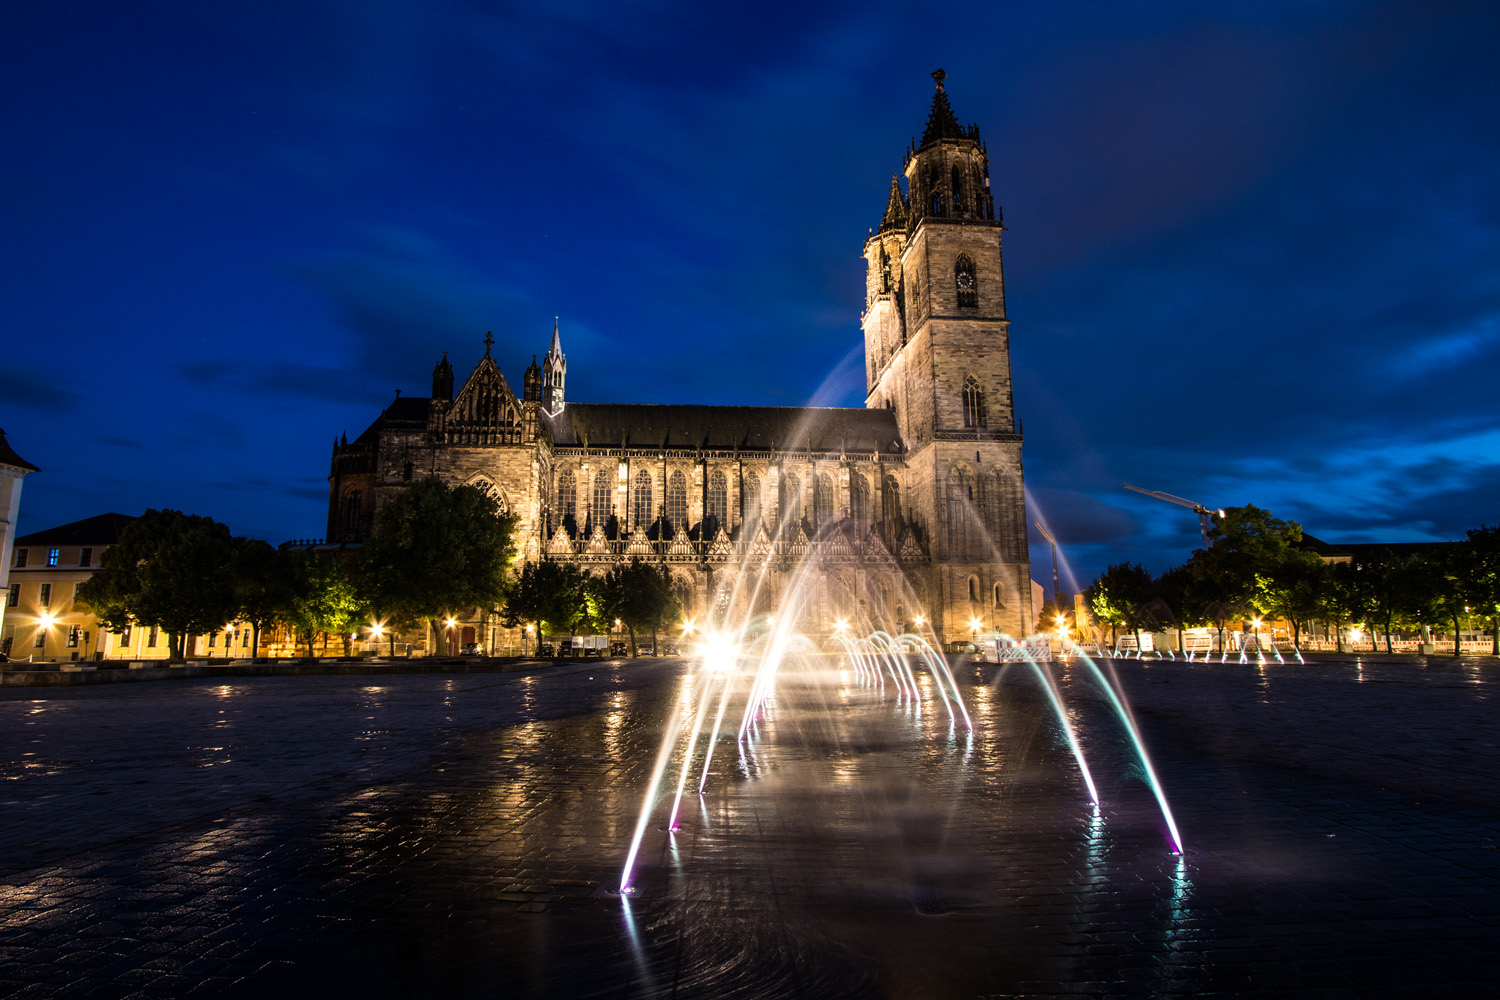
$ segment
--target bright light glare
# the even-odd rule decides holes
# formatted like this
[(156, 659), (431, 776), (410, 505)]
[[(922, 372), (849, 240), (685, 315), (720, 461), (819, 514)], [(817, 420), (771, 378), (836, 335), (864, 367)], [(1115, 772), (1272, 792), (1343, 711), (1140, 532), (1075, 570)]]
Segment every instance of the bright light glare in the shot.
[(971, 618), (969, 624), (972, 631), (978, 633), (982, 628), (983, 622), (977, 618)]
[(691, 635), (695, 630), (695, 625), (692, 619), (685, 619), (680, 626), (681, 631), (686, 635)]
[(838, 619), (835, 624), (835, 627), (838, 632), (845, 632), (848, 628), (848, 622), (844, 619)]
[(39, 615), (39, 621), (42, 628), (49, 628), (56, 622), (56, 617), (51, 611), (45, 610)]
[(450, 617), (445, 620), (445, 624), (447, 628), (451, 628), (455, 627), (457, 623), (456, 619)]
[(699, 647), (699, 655), (702, 659), (706, 669), (710, 671), (728, 671), (734, 669), (738, 658), (739, 646), (729, 634), (721, 633), (709, 633)]

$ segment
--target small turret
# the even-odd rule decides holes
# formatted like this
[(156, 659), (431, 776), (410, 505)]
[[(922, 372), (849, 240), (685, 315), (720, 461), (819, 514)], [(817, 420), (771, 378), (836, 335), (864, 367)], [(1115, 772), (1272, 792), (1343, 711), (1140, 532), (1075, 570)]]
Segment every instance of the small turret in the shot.
[(543, 377), (541, 368), (537, 363), (536, 357), (534, 354), (531, 363), (526, 369), (523, 382), (523, 400), (527, 402), (541, 402), (543, 395)]
[(454, 376), (452, 367), (448, 360), (446, 352), (444, 352), (442, 359), (434, 368), (432, 379), (432, 398), (436, 400), (452, 401), (453, 397), (453, 388)]

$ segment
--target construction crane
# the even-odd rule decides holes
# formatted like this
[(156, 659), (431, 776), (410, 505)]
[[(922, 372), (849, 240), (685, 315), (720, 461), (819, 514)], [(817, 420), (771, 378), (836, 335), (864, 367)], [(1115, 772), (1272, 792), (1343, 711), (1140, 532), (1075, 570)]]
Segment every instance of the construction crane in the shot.
[(1159, 491), (1148, 490), (1128, 483), (1123, 483), (1123, 488), (1171, 503), (1190, 508), (1198, 514), (1204, 551), (1210, 549), (1209, 534), (1212, 525), (1212, 519), (1215, 514), (1222, 518), (1225, 513), (1223, 509), (1211, 509), (1199, 503)]

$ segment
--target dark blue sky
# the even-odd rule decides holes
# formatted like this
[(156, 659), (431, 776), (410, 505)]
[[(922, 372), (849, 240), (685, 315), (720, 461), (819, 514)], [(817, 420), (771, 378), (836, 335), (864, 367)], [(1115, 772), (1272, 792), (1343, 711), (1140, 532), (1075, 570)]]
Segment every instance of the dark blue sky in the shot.
[(28, 4), (10, 12), (0, 48), (6, 155), (0, 159), (0, 357), (5, 365), (0, 420), (17, 452), (44, 468), (25, 483), (22, 532), (104, 512), (177, 507), (274, 541), (323, 533), (329, 444), (366, 426), (397, 390), (424, 395), (443, 350), (466, 375), (489, 329), (513, 386), (560, 316), (574, 400), (862, 404), (862, 242), (931, 100), (930, 70), (943, 66), (958, 118), (981, 125), (1006, 226), (1007, 289), (1028, 485), (1083, 582), (1122, 558), (1158, 569), (1185, 559), (1198, 538), (1192, 513), (1121, 490), (1124, 480), (1220, 506), (1255, 503), (1336, 541), (1448, 538), (1500, 516), (1500, 58), (1500, 7), (1492, 3), (1222, 2), (887, 4), (646, 3), (270, 2)]

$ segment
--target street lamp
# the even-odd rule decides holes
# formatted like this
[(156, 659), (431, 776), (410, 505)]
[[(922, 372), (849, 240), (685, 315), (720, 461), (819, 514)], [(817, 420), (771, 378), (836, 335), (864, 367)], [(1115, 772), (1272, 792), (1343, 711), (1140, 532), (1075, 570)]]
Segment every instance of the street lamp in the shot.
[(1035, 526), (1049, 544), (1051, 548), (1052, 564), (1054, 583), (1054, 603), (1060, 610), (1062, 603), (1059, 588), (1057, 564), (1057, 552), (1055, 539), (1039, 521), (1033, 521)]

